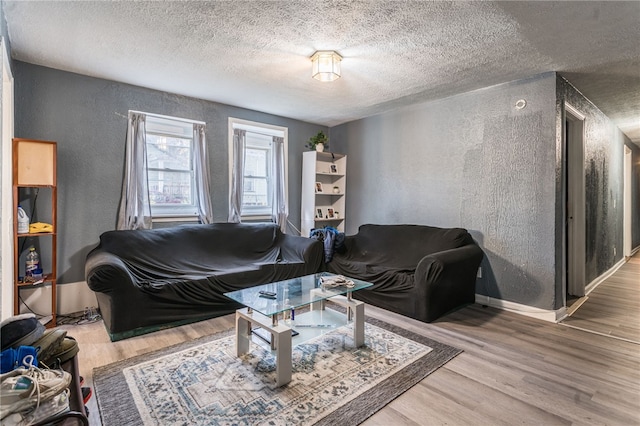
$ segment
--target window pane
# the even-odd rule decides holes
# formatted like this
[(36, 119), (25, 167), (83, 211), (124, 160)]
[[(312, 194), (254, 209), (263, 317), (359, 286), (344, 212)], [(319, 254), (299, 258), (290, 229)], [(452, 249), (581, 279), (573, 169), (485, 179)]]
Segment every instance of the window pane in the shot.
[(181, 137), (188, 139), (191, 139), (193, 134), (193, 123), (167, 117), (166, 118), (160, 117), (156, 117), (148, 114), (146, 122), (146, 133), (157, 134), (172, 136), (180, 138)]
[(148, 174), (150, 202), (152, 206), (157, 205), (192, 205), (191, 180), (191, 174), (187, 172), (161, 171), (149, 170)]
[(256, 206), (269, 206), (268, 187), (268, 183), (267, 179), (261, 178), (244, 178), (244, 188), (243, 207)]
[(267, 176), (268, 166), (267, 160), (268, 160), (270, 151), (262, 149), (253, 149), (247, 147), (245, 150), (245, 176), (265, 177)]
[(147, 133), (147, 152), (148, 168), (154, 169), (191, 170), (191, 140), (187, 139), (156, 135)]

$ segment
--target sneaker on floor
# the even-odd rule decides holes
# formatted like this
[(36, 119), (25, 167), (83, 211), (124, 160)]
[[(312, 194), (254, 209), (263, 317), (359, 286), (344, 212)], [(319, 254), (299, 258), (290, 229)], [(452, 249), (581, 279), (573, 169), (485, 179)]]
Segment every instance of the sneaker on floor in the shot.
[(36, 318), (34, 314), (31, 313), (27, 314), (22, 314), (5, 319), (0, 324), (0, 330), (1, 350), (12, 348), (16, 349), (20, 346), (30, 346), (44, 334), (45, 328)]
[(44, 365), (50, 368), (60, 368), (62, 364), (76, 356), (79, 351), (79, 347), (77, 341), (73, 337), (67, 336), (63, 340), (57, 352), (53, 354), (47, 358), (39, 358), (39, 361)]
[(31, 345), (36, 348), (39, 360), (44, 360), (50, 358), (59, 352), (67, 334), (67, 330), (55, 329), (51, 329), (44, 332), (46, 333)]
[(23, 368), (18, 368), (0, 375), (0, 418), (4, 422), (4, 418), (15, 412), (27, 409), (35, 405), (30, 399), (36, 392), (37, 383), (23, 375), (27, 370)]
[(2, 421), (2, 426), (18, 426), (33, 425), (64, 412), (69, 411), (69, 390), (66, 389), (58, 394), (47, 400), (42, 402), (38, 407), (33, 410), (22, 412), (17, 412), (5, 417)]
[(37, 352), (36, 348), (29, 346), (21, 346), (17, 349), (11, 348), (4, 349), (0, 354), (0, 373), (3, 374), (11, 371), (19, 367), (27, 368), (33, 366), (38, 367)]
[(27, 412), (39, 407), (42, 403), (48, 401), (68, 388), (72, 378), (70, 374), (61, 370), (56, 370), (40, 369), (36, 367), (27, 368), (18, 368), (10, 372), (0, 375), (0, 418), (5, 424), (4, 419), (14, 413), (22, 413)]

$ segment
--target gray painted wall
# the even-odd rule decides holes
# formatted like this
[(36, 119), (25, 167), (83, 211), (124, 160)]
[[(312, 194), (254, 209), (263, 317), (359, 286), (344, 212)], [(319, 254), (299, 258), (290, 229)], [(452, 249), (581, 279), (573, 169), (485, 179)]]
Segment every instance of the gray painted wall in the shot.
[(16, 114), (15, 133), (17, 137), (58, 141), (58, 267), (60, 283), (84, 281), (84, 261), (89, 250), (97, 244), (100, 234), (115, 227), (123, 175), (127, 114), (129, 109), (204, 121), (208, 124), (206, 133), (212, 179), (211, 186), (215, 221), (226, 221), (228, 212), (228, 116), (287, 127), (289, 131), (289, 169), (290, 221), (299, 229), (300, 217), (301, 156), (306, 140), (320, 130), (328, 131), (326, 127), (207, 101), (190, 98), (129, 85), (70, 73), (16, 61), (14, 71), (16, 94)]
[[(587, 211), (587, 250), (586, 269), (587, 284), (612, 267), (622, 258), (623, 145), (631, 143), (603, 114), (570, 85), (551, 72), (528, 79), (504, 84), (355, 121), (330, 129), (334, 150), (349, 154), (349, 173), (347, 183), (347, 234), (356, 233), (359, 225), (366, 223), (412, 223), (446, 227), (467, 227), (484, 250), (483, 277), (477, 280), (476, 293), (548, 310), (564, 307), (563, 249), (562, 140), (563, 103), (565, 99), (585, 114), (585, 168)], [(634, 147), (634, 196), (633, 247), (640, 246), (640, 205), (638, 148)], [(517, 99), (525, 99), (528, 105), (522, 110), (514, 109)]]
[[(411, 223), (445, 227), (462, 227), (468, 229), (484, 250), (483, 277), (477, 281), (476, 293), (546, 309), (557, 308), (555, 245), (555, 158), (556, 154), (555, 111), (555, 73), (549, 73), (533, 78), (492, 87), (406, 108), (345, 124), (331, 129), (333, 147), (348, 154), (349, 172), (347, 182), (347, 233), (355, 233), (359, 225), (367, 223)], [(525, 109), (518, 110), (513, 106), (519, 98), (527, 101)]]

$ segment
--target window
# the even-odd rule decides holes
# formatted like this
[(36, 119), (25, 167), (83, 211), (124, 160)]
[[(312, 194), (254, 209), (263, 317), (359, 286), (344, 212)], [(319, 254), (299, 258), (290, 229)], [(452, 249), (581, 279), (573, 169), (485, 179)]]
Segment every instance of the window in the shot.
[(193, 122), (148, 114), (146, 121), (146, 136), (148, 183), (151, 211), (152, 217), (167, 216), (197, 216), (197, 207), (194, 174)]
[(257, 215), (271, 214), (272, 206), (272, 178), (271, 164), (272, 154), (272, 138), (264, 135), (247, 132), (246, 137), (245, 160), (243, 198), (242, 211), (243, 215)]
[[(233, 156), (233, 131), (238, 128), (246, 131), (244, 159), (243, 188), (241, 214), (243, 218), (262, 218), (271, 217), (273, 210), (276, 169), (274, 158), (275, 152), (273, 138), (278, 137), (284, 138), (285, 160), (287, 149), (287, 128), (229, 118), (230, 174), (235, 160)], [(285, 189), (286, 187), (286, 165), (284, 165), (285, 173)]]

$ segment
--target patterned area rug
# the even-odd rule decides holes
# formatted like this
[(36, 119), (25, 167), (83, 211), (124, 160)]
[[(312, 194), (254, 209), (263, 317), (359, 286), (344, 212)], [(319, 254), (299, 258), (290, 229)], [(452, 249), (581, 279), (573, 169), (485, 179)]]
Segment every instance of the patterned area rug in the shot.
[(140, 356), (94, 370), (94, 386), (102, 421), (105, 426), (122, 425), (357, 425), (462, 351), (372, 318), (368, 318), (365, 327), (365, 347), (354, 348), (351, 327), (343, 327), (293, 348), (293, 382), (279, 388), (275, 388), (275, 363), (272, 353), (259, 345), (252, 345), (252, 352), (241, 358), (235, 357), (235, 338), (232, 330), (224, 333)]

